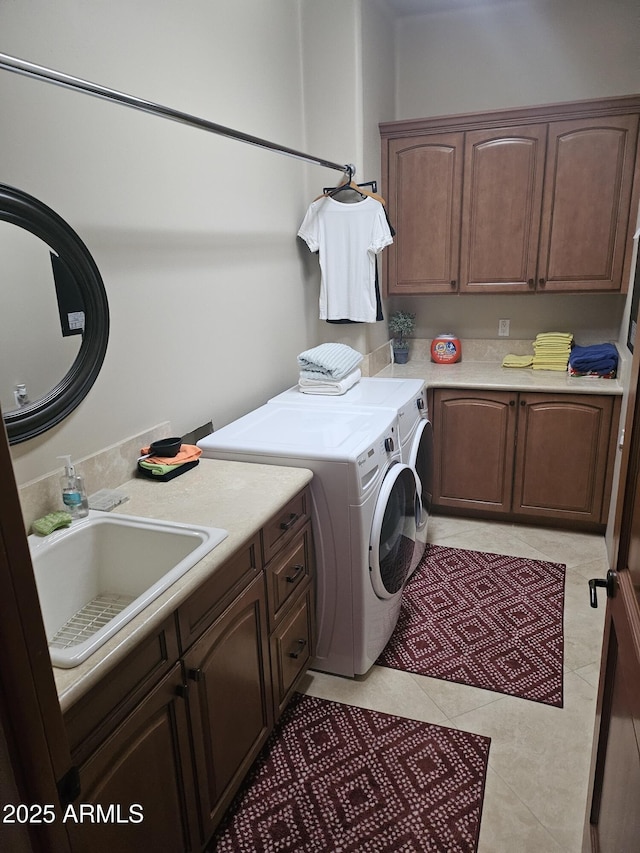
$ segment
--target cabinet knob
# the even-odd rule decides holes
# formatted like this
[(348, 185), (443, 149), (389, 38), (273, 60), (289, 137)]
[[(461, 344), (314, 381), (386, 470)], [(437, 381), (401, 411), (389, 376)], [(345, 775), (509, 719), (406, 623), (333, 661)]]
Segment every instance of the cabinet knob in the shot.
[(515, 406), (515, 400), (510, 400), (508, 405), (512, 407)]
[(546, 284), (546, 279), (541, 277), (540, 279), (539, 277), (538, 283), (540, 287), (544, 287)]
[(298, 658), (308, 643), (306, 639), (298, 639), (297, 642), (297, 649), (289, 653), (289, 657), (296, 659)]
[(524, 407), (526, 404), (525, 400), (520, 400), (520, 406)]
[(181, 684), (176, 687), (176, 695), (181, 698), (186, 699), (188, 694), (188, 684)]
[(531, 289), (532, 288), (535, 286), (535, 282), (533, 278), (529, 278), (528, 281), (528, 285)]
[(202, 676), (202, 670), (199, 668), (192, 668), (187, 670), (187, 676), (189, 679), (197, 682), (201, 680)]
[(450, 285), (452, 289), (456, 288), (457, 284), (457, 279), (456, 281), (455, 279), (450, 281)]
[(298, 520), (300, 516), (295, 513), (291, 513), (288, 520), (280, 523), (280, 530), (286, 531), (293, 527)]
[(293, 574), (286, 576), (286, 583), (295, 583), (299, 576), (301, 572), (304, 572), (304, 564), (297, 564), (292, 566)]

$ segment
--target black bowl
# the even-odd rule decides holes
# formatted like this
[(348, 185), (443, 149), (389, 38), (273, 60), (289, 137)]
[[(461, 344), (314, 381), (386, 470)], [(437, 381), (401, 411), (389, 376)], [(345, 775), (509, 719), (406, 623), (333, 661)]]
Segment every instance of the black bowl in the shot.
[(150, 446), (149, 455), (164, 458), (171, 458), (176, 456), (180, 451), (182, 444), (182, 439), (179, 437), (172, 437), (154, 441)]

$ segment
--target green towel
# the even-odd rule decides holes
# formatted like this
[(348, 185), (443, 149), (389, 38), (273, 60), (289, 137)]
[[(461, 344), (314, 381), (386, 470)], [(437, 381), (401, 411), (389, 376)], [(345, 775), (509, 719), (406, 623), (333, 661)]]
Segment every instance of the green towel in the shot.
[(170, 464), (152, 463), (143, 460), (138, 463), (140, 467), (142, 467), (150, 471), (154, 475), (161, 476), (187, 463)]
[(68, 513), (64, 511), (58, 511), (49, 514), (41, 518), (34, 521), (31, 526), (32, 531), (38, 535), (45, 536), (60, 528), (67, 527), (72, 523), (72, 516)]

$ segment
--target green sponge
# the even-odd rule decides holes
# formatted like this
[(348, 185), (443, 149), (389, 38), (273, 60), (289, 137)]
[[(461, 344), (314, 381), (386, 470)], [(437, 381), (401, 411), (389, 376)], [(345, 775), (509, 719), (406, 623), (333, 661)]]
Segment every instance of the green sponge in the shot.
[(64, 511), (58, 511), (49, 514), (33, 522), (31, 528), (33, 532), (39, 535), (44, 536), (48, 535), (58, 528), (67, 527), (72, 523), (72, 516), (68, 513)]

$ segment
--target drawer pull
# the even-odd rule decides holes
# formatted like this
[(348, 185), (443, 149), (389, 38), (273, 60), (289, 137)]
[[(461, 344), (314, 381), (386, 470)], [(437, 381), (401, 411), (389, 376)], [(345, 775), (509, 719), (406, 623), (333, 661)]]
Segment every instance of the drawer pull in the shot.
[(304, 572), (304, 568), (305, 568), (303, 564), (297, 564), (292, 567), (293, 571), (293, 575), (286, 575), (286, 583), (295, 583), (299, 577), (301, 572)]
[(280, 530), (287, 531), (293, 527), (300, 517), (297, 513), (291, 513), (288, 521), (284, 521), (280, 523)]
[(297, 650), (289, 653), (289, 657), (297, 659), (303, 651), (307, 644), (307, 639), (299, 639), (297, 642), (298, 647)]

